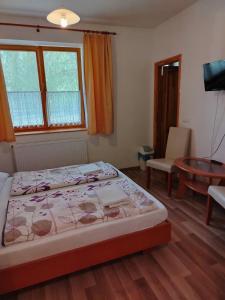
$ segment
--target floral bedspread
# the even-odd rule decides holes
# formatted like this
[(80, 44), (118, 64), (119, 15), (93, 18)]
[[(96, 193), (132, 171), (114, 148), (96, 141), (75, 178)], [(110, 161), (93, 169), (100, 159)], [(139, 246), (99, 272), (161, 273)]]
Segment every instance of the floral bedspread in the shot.
[[(16, 197), (11, 197), (9, 201), (8, 209), (3, 241), (5, 246), (22, 242), (30, 241), (57, 234), (69, 230), (73, 230), (85, 226), (89, 226), (94, 224), (106, 222), (141, 214), (157, 209), (157, 206), (151, 198), (126, 179), (116, 179), (97, 182), (92, 184), (48, 191), (36, 194)], [(128, 196), (130, 201), (128, 205), (110, 208), (104, 207), (98, 198), (96, 192), (99, 188), (112, 185), (117, 184)]]
[(110, 165), (106, 163), (102, 162), (95, 163), (100, 167), (101, 167), (101, 171), (87, 175), (80, 174), (79, 165), (75, 165), (51, 169), (42, 170), (38, 171), (34, 171), (18, 172), (14, 174), (13, 179), (11, 191), (11, 195), (14, 196), (30, 194), (68, 186), (74, 185), (78, 185), (86, 183), (108, 179), (113, 178), (118, 176), (118, 172)]

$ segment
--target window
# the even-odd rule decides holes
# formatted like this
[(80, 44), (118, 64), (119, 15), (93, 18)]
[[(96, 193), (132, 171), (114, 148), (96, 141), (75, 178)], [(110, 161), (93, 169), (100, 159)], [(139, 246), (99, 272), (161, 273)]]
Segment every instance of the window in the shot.
[(80, 49), (68, 48), (20, 46), (0, 46), (0, 52), (11, 114), (14, 127), (16, 132), (72, 128), (85, 128), (84, 108), (82, 88)]

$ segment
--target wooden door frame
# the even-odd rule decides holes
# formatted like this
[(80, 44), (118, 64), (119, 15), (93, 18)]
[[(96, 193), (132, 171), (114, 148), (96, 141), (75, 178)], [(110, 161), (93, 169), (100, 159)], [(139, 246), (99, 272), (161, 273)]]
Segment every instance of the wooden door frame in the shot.
[(182, 55), (183, 54), (181, 54), (156, 62), (154, 65), (154, 110), (153, 137), (153, 143), (154, 149), (156, 146), (156, 140), (157, 120), (157, 115), (158, 95), (158, 83), (159, 67), (164, 66), (162, 65), (170, 64), (174, 62), (179, 62), (178, 81), (178, 94), (177, 113), (177, 119), (176, 126), (178, 126), (179, 122), (179, 118), (180, 98), (180, 91), (181, 75)]

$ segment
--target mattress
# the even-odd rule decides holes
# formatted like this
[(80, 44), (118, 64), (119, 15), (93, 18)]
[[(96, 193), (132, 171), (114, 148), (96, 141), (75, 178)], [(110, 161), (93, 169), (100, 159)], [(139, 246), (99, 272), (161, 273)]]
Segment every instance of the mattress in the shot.
[[(155, 210), (142, 214), (123, 219), (114, 220), (110, 222), (97, 224), (73, 230), (71, 230), (41, 239), (22, 243), (0, 248), (0, 269), (2, 269), (14, 266), (34, 260), (53, 255), (62, 252), (86, 246), (109, 239), (134, 232), (140, 231), (158, 225), (167, 219), (168, 215), (165, 206), (152, 196), (151, 197), (157, 207)], [(6, 208), (9, 197), (10, 191), (11, 180), (8, 180), (4, 189), (0, 196), (0, 202), (2, 209)], [(119, 178), (125, 178), (135, 185), (144, 193), (149, 196), (149, 194), (125, 175), (119, 171)], [(115, 178), (110, 180), (119, 180)]]

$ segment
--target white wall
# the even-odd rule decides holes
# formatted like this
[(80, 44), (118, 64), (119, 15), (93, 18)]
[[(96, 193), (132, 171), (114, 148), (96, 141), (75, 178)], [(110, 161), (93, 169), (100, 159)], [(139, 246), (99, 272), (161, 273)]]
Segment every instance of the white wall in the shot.
[[(214, 117), (216, 108), (217, 96), (217, 92), (204, 92), (203, 73), (202, 64), (219, 59), (225, 59), (225, 36), (224, 32), (225, 26), (225, 0), (199, 0), (198, 2), (176, 16), (154, 29), (153, 36), (152, 60), (154, 62), (179, 54), (183, 54), (181, 89), (180, 118), (180, 125), (186, 127), (192, 128), (192, 154), (195, 155), (205, 156), (209, 155)], [(219, 130), (215, 145), (217, 145), (225, 131), (225, 93), (219, 93), (219, 105), (217, 123)], [(214, 158), (225, 162), (225, 140), (220, 150), (214, 157)], [(151, 105), (153, 109), (153, 90), (152, 88)], [(153, 115), (152, 113), (150, 123), (152, 129), (152, 123)], [(153, 79), (151, 85), (153, 88)], [(152, 140), (152, 131), (151, 133), (151, 142)]]
[[(113, 38), (113, 56), (114, 78), (114, 113), (115, 129), (114, 134), (109, 137), (99, 136), (88, 136), (86, 132), (80, 132), (53, 134), (46, 134), (18, 137), (18, 142), (66, 139), (84, 136), (88, 141), (89, 156), (90, 161), (103, 160), (110, 162), (121, 168), (133, 166), (137, 165), (137, 147), (148, 142), (150, 133), (149, 120), (148, 122), (150, 106), (149, 104), (150, 94), (150, 73), (151, 55), (150, 51), (151, 31), (146, 29), (141, 29), (133, 28), (80, 24), (78, 27), (93, 29), (117, 31), (118, 35)], [(32, 29), (12, 27), (0, 27), (0, 39), (25, 40), (42, 41), (66, 43), (82, 43), (82, 34), (78, 33), (44, 30), (39, 33)], [(9, 145), (0, 143), (0, 170), (13, 172), (13, 164), (11, 152)], [(46, 22), (39, 19), (31, 18), (8, 16), (1, 15), (1, 22), (6, 22), (43, 24)]]
[[(115, 111), (115, 133), (109, 137), (98, 136), (92, 137), (88, 136), (86, 132), (61, 133), (19, 137), (18, 141), (26, 142), (50, 139), (54, 140), (80, 137), (83, 136), (88, 139), (89, 155), (91, 161), (103, 159), (110, 162), (119, 167), (127, 167), (137, 165), (136, 153), (138, 146), (147, 143), (152, 143), (153, 113), (153, 62), (178, 54), (183, 54), (181, 89), (180, 118), (180, 125), (192, 128), (192, 155), (208, 156), (210, 152), (211, 138), (217, 99), (218, 95), (214, 92), (205, 93), (203, 81), (203, 63), (220, 59), (225, 59), (225, 4), (224, 0), (199, 0), (198, 2), (174, 17), (152, 30), (121, 27), (115, 27), (80, 24), (79, 27), (86, 28), (115, 31), (119, 34), (113, 38), (114, 93)], [(73, 33), (42, 30), (38, 33), (31, 29), (7, 27), (0, 27), (0, 39), (33, 40), (67, 43), (82, 43), (82, 34)], [(13, 171), (13, 166), (9, 145), (3, 144), (0, 147), (0, 170)], [(225, 94), (219, 93), (219, 107), (217, 119), (220, 129), (217, 136), (216, 145), (225, 131)], [(1, 16), (1, 21), (41, 24), (42, 20), (31, 18)], [(225, 141), (220, 150), (213, 158), (224, 161)]]

